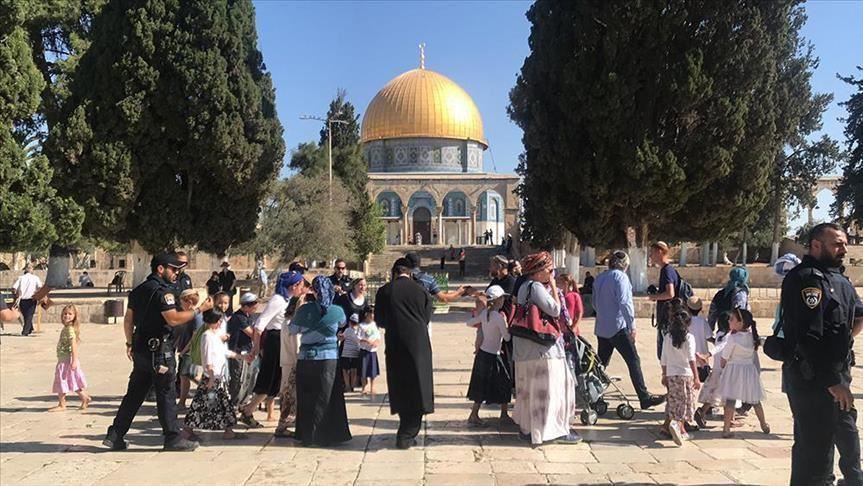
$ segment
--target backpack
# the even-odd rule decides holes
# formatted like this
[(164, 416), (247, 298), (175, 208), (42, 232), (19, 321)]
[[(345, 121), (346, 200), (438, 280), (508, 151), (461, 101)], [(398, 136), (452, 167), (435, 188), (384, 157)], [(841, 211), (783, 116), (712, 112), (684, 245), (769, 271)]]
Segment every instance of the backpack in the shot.
[(202, 358), (201, 351), (202, 337), (203, 333), (207, 330), (207, 326), (203, 325), (195, 331), (191, 340), (190, 349), (190, 354), (191, 362), (195, 365), (202, 366)]
[(678, 278), (678, 285), (675, 291), (675, 297), (681, 299), (684, 305), (686, 305), (689, 299), (694, 296), (694, 292), (693, 288), (689, 282), (685, 280), (675, 268), (676, 273)]
[(530, 340), (539, 344), (550, 345), (556, 342), (561, 335), (561, 331), (555, 319), (543, 313), (535, 304), (530, 301), (530, 294), (533, 286), (533, 282), (525, 282), (529, 285), (526, 303), (522, 305), (517, 304), (516, 309), (510, 327), (510, 334), (514, 336), (524, 338)]
[(780, 306), (779, 313), (779, 319), (775, 327), (772, 335), (766, 338), (763, 346), (763, 350), (766, 355), (773, 360), (783, 362), (792, 360), (794, 355), (793, 350), (790, 349), (790, 343), (785, 338), (783, 324), (782, 310)]
[(714, 295), (711, 301), (710, 313), (708, 317), (708, 321), (715, 323), (720, 330), (728, 331), (729, 327), (728, 320), (728, 313), (732, 310), (734, 297), (741, 290), (733, 288), (731, 292), (726, 292), (724, 288), (717, 291)]

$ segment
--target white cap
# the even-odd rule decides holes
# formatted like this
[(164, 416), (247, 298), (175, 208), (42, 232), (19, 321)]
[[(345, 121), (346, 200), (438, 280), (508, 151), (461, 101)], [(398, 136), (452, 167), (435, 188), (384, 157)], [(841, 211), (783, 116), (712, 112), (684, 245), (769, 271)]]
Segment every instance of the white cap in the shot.
[(240, 303), (241, 305), (245, 305), (255, 303), (258, 301), (258, 297), (255, 293), (248, 292), (241, 295), (240, 299)]
[(352, 322), (359, 323), (359, 316), (357, 313), (353, 313), (349, 318), (350, 321)]
[(502, 288), (498, 285), (494, 285), (487, 288), (485, 292), (486, 297), (491, 300), (494, 300), (501, 297), (507, 295)]

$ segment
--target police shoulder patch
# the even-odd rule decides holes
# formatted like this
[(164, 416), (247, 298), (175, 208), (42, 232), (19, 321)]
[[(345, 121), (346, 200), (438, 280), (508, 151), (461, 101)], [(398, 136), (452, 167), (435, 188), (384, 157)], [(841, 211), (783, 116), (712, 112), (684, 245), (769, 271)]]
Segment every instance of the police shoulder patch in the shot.
[(801, 293), (804, 302), (807, 307), (811, 309), (815, 309), (821, 302), (822, 296), (822, 289), (815, 287), (809, 287), (802, 289)]
[(173, 293), (171, 292), (166, 292), (163, 297), (164, 303), (167, 305), (175, 305), (175, 297)]

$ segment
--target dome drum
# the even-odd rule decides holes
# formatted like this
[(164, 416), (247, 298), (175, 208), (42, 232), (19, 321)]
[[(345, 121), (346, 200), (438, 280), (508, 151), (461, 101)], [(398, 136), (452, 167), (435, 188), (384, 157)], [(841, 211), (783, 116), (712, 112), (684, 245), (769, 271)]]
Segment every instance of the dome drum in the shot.
[(404, 138), (400, 139), (381, 140), (364, 143), (364, 149), (370, 172), (481, 172), (483, 168), (483, 146), (477, 142), (468, 140), (463, 140), (420, 138)]

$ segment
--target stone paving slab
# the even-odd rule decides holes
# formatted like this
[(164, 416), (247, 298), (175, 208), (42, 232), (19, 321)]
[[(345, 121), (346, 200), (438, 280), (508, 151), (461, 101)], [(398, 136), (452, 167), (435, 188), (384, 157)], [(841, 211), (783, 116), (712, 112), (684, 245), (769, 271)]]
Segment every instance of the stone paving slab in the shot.
[[(773, 432), (769, 435), (761, 434), (754, 415), (746, 418), (735, 439), (721, 439), (721, 422), (715, 421), (681, 448), (658, 438), (657, 429), (663, 417), (662, 407), (649, 411), (638, 410), (633, 421), (618, 420), (613, 411), (621, 399), (609, 396), (611, 411), (593, 427), (575, 426), (587, 441), (577, 445), (546, 445), (534, 448), (519, 440), (513, 427), (499, 427), (496, 406), (480, 411), (489, 426), (477, 429), (466, 424), (471, 404), (465, 399), (473, 358), (474, 331), (463, 326), (466, 313), (435, 315), (434, 341), (436, 413), (428, 416), (419, 446), (406, 452), (393, 449), (397, 420), (388, 413), (385, 375), (377, 381), (375, 400), (350, 393), (346, 398), (354, 439), (347, 444), (329, 449), (298, 447), (291, 439), (272, 439), (275, 422), (262, 422), (268, 427), (248, 431), (248, 441), (221, 441), (219, 432), (202, 432), (203, 446), (193, 453), (162, 453), (160, 431), (153, 403), (144, 404), (128, 436), (132, 448), (125, 452), (107, 452), (100, 443), (124, 393), (130, 366), (124, 355), (121, 326), (85, 324), (81, 346), (82, 362), (94, 400), (89, 410), (80, 412), (75, 397), (69, 399), (70, 410), (53, 414), (45, 411), (57, 402), (51, 390), (59, 325), (47, 323), (36, 337), (24, 338), (9, 334), (15, 327), (8, 324), (0, 349), (0, 485), (107, 484), (308, 485), (442, 485), (447, 486), (557, 484), (787, 484), (790, 466), (791, 420), (786, 399), (780, 389), (778, 364), (762, 357), (763, 379), (768, 397), (764, 405)], [(651, 391), (661, 392), (659, 363), (653, 355), (655, 335), (647, 320), (639, 320), (638, 344), (646, 380)], [(620, 388), (637, 405), (623, 360), (615, 355), (608, 372), (621, 377)], [(857, 399), (863, 374), (859, 366), (853, 372)], [(593, 342), (592, 319), (581, 324), (584, 334)], [(863, 355), (863, 345), (857, 344), (858, 355)]]

